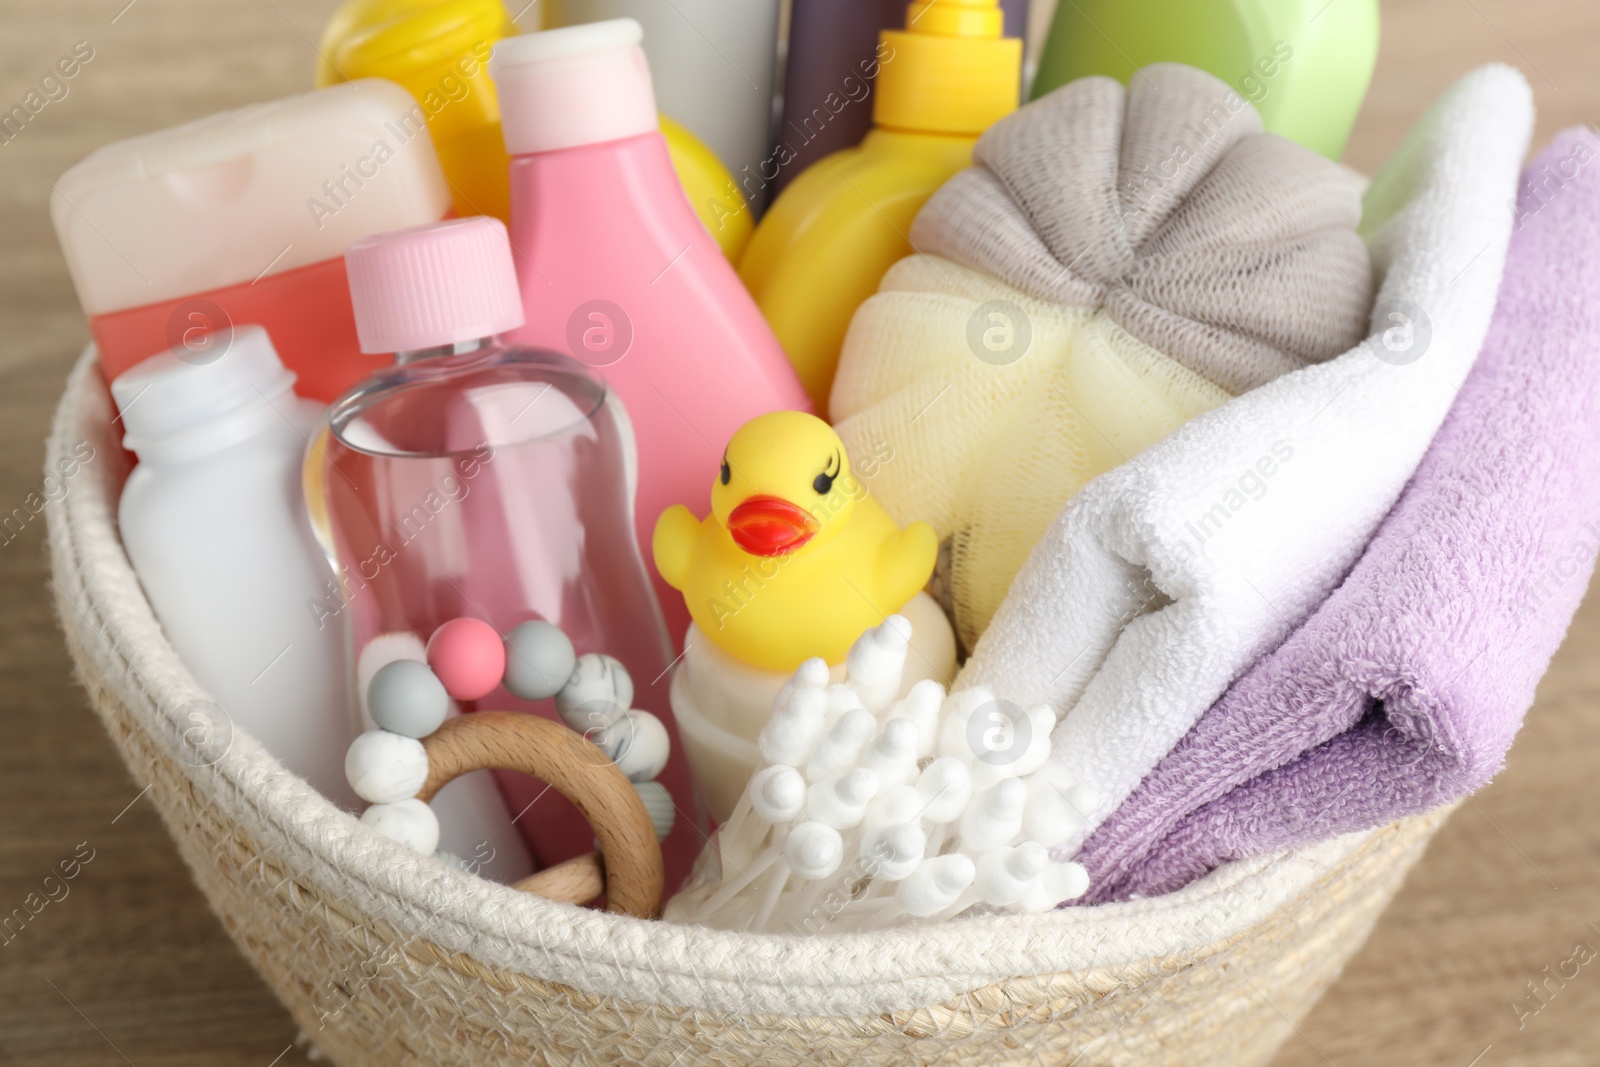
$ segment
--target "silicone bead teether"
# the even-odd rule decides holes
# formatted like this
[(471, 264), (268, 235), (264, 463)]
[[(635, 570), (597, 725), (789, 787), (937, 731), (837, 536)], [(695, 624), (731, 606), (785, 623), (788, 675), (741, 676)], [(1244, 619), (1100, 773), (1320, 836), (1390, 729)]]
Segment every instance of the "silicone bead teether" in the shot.
[(367, 691), (367, 707), (374, 721), (382, 730), (412, 738), (422, 738), (434, 732), (444, 721), (449, 711), (450, 697), (437, 675), (424, 663), (406, 659), (391, 661), (375, 673)]
[(410, 798), (394, 802), (374, 804), (361, 817), (361, 821), (384, 836), (407, 846), (425, 855), (432, 855), (438, 846), (440, 828), (436, 815), (428, 804), (418, 799)]
[(450, 696), (458, 700), (470, 701), (482, 698), (499, 686), (506, 669), (506, 650), (502, 638), (490, 625), (478, 619), (457, 617), (436, 628), (427, 645), (427, 661)]
[(429, 767), (426, 751), (419, 740), (383, 730), (371, 730), (357, 737), (345, 754), (345, 772), (350, 785), (359, 796), (373, 804), (387, 804), (411, 798), (421, 789), (428, 776)]
[(575, 651), (569, 638), (560, 628), (544, 621), (529, 621), (516, 626), (505, 636), (505, 660), (504, 685), (513, 695), (526, 700), (542, 700), (555, 696), (569, 681), (576, 665)]

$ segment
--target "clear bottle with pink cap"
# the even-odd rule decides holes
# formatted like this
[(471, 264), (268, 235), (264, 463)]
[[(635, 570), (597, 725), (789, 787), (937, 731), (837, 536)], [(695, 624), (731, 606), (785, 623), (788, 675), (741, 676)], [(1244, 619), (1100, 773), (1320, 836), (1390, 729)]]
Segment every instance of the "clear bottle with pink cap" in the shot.
[[(478, 216), (360, 240), (345, 255), (362, 351), (394, 353), (398, 363), (354, 388), (331, 407), (319, 465), (313, 457), (307, 480), (314, 518), (342, 580), (340, 611), (353, 642), (352, 662), (413, 652), (442, 623), (461, 616), (483, 619), (504, 635), (520, 623), (538, 619), (560, 626), (579, 653), (603, 653), (620, 659), (635, 682), (634, 705), (660, 717), (672, 736), (671, 761), (661, 778), (682, 813), (697, 810), (668, 701), (669, 641), (634, 534), (635, 447), (627, 413), (602, 380), (585, 365), (558, 353), (501, 345), (495, 338), (524, 323), (506, 230), (498, 220)], [(497, 777), (517, 827), (542, 865), (593, 851), (593, 831), (567, 800), (529, 779), (507, 773)], [(694, 818), (684, 817), (664, 843), (669, 877), (686, 875), (701, 842)], [(513, 710), (558, 717), (550, 701), (521, 701), (502, 687), (462, 709)]]
[[(599, 371), (625, 404), (639, 438), (638, 541), (647, 558), (656, 517), (675, 503), (702, 514), (709, 506), (709, 488), (698, 472), (715, 468), (733, 431), (758, 414), (784, 409), (811, 410), (810, 400), (754, 301), (693, 211), (676, 179), (661, 135), (640, 26), (633, 19), (618, 19), (505, 38), (496, 44), (488, 67), (499, 92), (503, 133), (511, 159), (511, 236), (527, 322), (510, 334), (516, 341), (569, 353)], [(689, 624), (681, 598), (658, 579), (657, 589), (676, 642)]]

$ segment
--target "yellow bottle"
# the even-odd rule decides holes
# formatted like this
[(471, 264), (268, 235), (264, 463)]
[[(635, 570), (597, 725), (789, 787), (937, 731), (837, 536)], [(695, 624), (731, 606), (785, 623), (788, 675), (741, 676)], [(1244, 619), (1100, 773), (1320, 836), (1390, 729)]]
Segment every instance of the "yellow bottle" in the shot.
[[(509, 215), (508, 159), (501, 135), (497, 95), (486, 65), (495, 41), (519, 31), (500, 0), (349, 0), (330, 17), (322, 35), (316, 81), (319, 87), (368, 76), (396, 81), (416, 99), (450, 187), (457, 215), (493, 215), (507, 222)], [(736, 261), (753, 231), (753, 220), (732, 178), (713, 154), (690, 133), (663, 117), (662, 128), (676, 172), (694, 209), (727, 256)], [(403, 118), (396, 136), (415, 134), (416, 129)]]
[[(907, 236), (916, 213), (939, 186), (969, 163), (978, 135), (1017, 107), (1023, 42), (1002, 36), (1003, 13), (997, 0), (928, 0), (910, 4), (905, 31), (884, 31), (879, 45), (873, 129), (858, 147), (842, 150), (808, 168), (786, 188), (762, 220), (740, 262), (740, 271), (819, 410), (825, 411), (844, 336), (856, 308), (873, 293), (890, 265), (913, 252)], [(776, 158), (781, 166), (785, 148), (780, 144)]]

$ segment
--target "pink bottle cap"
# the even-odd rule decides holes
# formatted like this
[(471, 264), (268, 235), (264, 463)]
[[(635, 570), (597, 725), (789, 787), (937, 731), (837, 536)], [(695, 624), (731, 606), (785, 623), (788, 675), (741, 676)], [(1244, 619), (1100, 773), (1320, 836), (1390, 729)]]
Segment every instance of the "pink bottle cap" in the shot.
[(491, 217), (474, 217), (441, 222), (361, 239), (347, 247), (345, 260), (361, 351), (374, 354), (420, 350), (496, 335), (522, 326), (524, 318), (506, 226)]
[(636, 20), (623, 18), (507, 37), (495, 44), (488, 67), (498, 90), (503, 135), (508, 154), (515, 156), (611, 141), (656, 131), (659, 127), (650, 72), (641, 44), (642, 28)]

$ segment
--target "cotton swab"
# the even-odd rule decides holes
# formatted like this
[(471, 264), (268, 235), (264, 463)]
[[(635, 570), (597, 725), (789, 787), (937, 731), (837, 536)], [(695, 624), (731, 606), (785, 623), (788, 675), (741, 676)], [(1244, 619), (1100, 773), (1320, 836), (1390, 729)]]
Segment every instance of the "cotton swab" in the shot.
[(998, 907), (1005, 907), (1022, 900), (1033, 882), (1050, 864), (1047, 848), (1037, 842), (1025, 842), (1019, 846), (997, 848), (982, 854), (977, 861), (973, 889), (983, 902)]
[(1082, 896), (1089, 886), (1089, 879), (1086, 869), (1078, 863), (1052, 863), (1030, 884), (1021, 901), (1024, 910), (1031, 913), (1040, 913), (1051, 910), (1065, 902)]
[(953, 905), (976, 877), (976, 866), (971, 858), (960, 852), (927, 859), (908, 877), (897, 886), (894, 900), (906, 914), (921, 918), (933, 916)]
[(878, 790), (878, 778), (872, 771), (857, 767), (841, 777), (811, 784), (807, 794), (806, 814), (811, 819), (838, 830), (849, 829), (859, 824), (865, 814), (866, 807)]
[(910, 622), (902, 616), (893, 615), (879, 626), (864, 632), (847, 655), (847, 678), (867, 709), (877, 714), (889, 706), (900, 686), (911, 633)]
[(867, 747), (861, 758), (861, 766), (876, 773), (881, 788), (891, 788), (911, 781), (917, 774), (918, 729), (908, 718), (890, 719)]
[(710, 884), (698, 884), (669, 902), (667, 918), (750, 931), (867, 929), (920, 919), (941, 920), (980, 905), (1014, 913), (1046, 910), (1085, 892), (1087, 874), (1078, 864), (1050, 862), (1047, 849), (1070, 833), (1094, 797), (1049, 760), (1058, 715), (1046, 704), (1020, 709), (984, 686), (947, 694), (938, 681), (920, 681), (896, 700), (910, 633), (903, 620), (891, 619), (863, 635), (846, 659), (846, 681), (834, 684), (821, 660), (807, 661), (780, 690), (758, 746), (767, 764), (755, 774), (718, 839), (725, 863), (706, 866)]
[(809, 761), (805, 765), (805, 775), (811, 782), (829, 778), (843, 773), (855, 765), (877, 729), (877, 722), (871, 712), (860, 706), (844, 711), (818, 742)]
[(1047, 766), (1035, 772), (1027, 781), (1028, 794), (1023, 829), (1027, 836), (1051, 847), (1070, 836), (1073, 831), (1084, 822), (1095, 803), (1094, 791), (1087, 786), (1074, 783), (1068, 773), (1058, 767)]
[(1007, 844), (1020, 832), (1027, 795), (1027, 787), (1018, 778), (1004, 779), (976, 795), (963, 814), (959, 824), (960, 837), (964, 846), (971, 849), (992, 848)]
[(914, 684), (906, 696), (891, 706), (886, 714), (890, 722), (900, 717), (912, 722), (918, 729), (917, 756), (921, 758), (932, 754), (938, 740), (939, 714), (945, 691), (938, 681), (926, 678)]
[(764, 727), (758, 739), (758, 750), (767, 762), (800, 766), (805, 763), (823, 732), (828, 700), (825, 690), (807, 687), (794, 690)]

